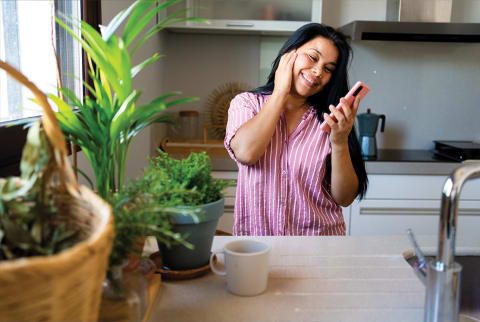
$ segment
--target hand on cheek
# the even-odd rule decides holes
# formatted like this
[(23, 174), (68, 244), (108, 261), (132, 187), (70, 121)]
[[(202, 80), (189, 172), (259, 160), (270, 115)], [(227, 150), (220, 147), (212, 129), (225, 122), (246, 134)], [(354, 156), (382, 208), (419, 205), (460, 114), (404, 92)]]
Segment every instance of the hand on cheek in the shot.
[(280, 60), (279, 64), (275, 73), (274, 94), (279, 94), (277, 95), (285, 96), (289, 94), (292, 86), (293, 70), (294, 64), (297, 57), (296, 49), (283, 55)]

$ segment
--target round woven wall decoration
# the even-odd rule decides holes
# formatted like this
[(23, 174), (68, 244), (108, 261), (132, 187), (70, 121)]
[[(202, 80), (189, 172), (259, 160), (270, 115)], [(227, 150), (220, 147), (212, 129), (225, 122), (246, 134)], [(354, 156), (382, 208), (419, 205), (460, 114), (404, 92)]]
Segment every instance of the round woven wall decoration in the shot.
[(222, 139), (225, 137), (225, 129), (228, 117), (228, 110), (230, 105), (230, 101), (238, 94), (253, 89), (250, 85), (238, 82), (228, 82), (221, 85), (212, 91), (209, 95), (206, 102), (206, 107), (210, 114), (210, 121), (212, 125), (223, 126), (218, 128), (213, 127), (211, 130), (215, 138)]

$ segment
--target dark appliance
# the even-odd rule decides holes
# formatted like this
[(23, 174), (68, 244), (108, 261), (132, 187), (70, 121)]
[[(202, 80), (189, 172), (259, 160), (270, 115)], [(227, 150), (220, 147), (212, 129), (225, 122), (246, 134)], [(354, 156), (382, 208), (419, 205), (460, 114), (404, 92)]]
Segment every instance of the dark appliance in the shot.
[(434, 143), (434, 154), (438, 156), (450, 159), (456, 161), (462, 161), (470, 159), (480, 159), (480, 144), (469, 141), (453, 141), (443, 140), (439, 141), (435, 140)]
[(384, 114), (380, 115), (373, 113), (372, 114), (370, 109), (367, 109), (367, 113), (358, 114), (357, 116), (359, 128), (359, 140), (361, 148), (362, 158), (365, 160), (375, 160), (377, 157), (377, 151), (376, 138), (375, 138), (379, 122), (381, 121), (381, 132), (384, 132), (386, 118)]

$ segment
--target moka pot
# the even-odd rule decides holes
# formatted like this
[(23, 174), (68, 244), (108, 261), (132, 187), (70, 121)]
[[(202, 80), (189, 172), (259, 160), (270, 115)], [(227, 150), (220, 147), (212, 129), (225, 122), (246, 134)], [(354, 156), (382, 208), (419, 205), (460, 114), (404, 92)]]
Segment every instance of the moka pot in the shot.
[(383, 121), (382, 122), (380, 130), (384, 132), (386, 116), (382, 114), (382, 115), (371, 113), (371, 109), (367, 109), (367, 113), (362, 113), (357, 115), (358, 124), (359, 128), (359, 139), (361, 147), (361, 152), (364, 159), (375, 159), (377, 156), (376, 133), (378, 128), (379, 120)]

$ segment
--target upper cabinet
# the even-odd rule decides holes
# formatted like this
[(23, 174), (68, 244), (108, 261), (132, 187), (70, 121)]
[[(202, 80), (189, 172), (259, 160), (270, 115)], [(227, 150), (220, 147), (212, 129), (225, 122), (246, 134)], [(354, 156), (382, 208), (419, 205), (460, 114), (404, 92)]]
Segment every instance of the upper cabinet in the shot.
[(293, 1), (289, 0), (187, 0), (169, 8), (167, 14), (171, 14), (178, 11), (185, 11), (184, 16), (189, 17), (201, 17), (209, 20), (210, 24), (191, 21), (184, 22), (168, 28), (170, 31), (183, 32), (226, 33), (253, 34), (282, 35), (288, 35), (292, 33), (301, 26), (310, 22), (321, 22), (322, 12), (322, 0), (297, 0)]

